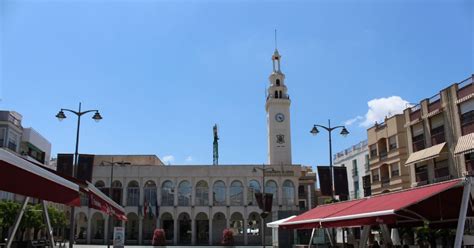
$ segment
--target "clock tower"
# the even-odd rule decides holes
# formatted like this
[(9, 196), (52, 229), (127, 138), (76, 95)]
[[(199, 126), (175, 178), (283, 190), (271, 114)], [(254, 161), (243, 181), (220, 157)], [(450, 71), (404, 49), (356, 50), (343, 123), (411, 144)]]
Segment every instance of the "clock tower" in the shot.
[(275, 49), (272, 59), (273, 63), (273, 71), (269, 78), (270, 84), (268, 88), (266, 102), (265, 106), (267, 115), (268, 137), (268, 162), (272, 165), (292, 165), (290, 122), (290, 100), (285, 83), (285, 75), (281, 72), (280, 65), (281, 57), (279, 54), (277, 49)]

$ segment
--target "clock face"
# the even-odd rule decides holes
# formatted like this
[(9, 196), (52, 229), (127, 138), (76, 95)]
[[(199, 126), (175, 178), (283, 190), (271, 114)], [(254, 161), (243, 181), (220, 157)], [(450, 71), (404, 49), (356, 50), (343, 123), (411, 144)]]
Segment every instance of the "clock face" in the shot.
[(285, 118), (284, 114), (280, 113), (277, 113), (275, 116), (275, 120), (278, 122), (283, 122)]

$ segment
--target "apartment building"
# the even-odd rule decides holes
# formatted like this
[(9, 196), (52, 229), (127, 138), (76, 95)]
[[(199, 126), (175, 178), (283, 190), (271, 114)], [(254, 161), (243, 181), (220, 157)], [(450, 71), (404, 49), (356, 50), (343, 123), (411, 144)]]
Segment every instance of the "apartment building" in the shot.
[(411, 186), (418, 186), (438, 182), (455, 178), (468, 174), (473, 174), (474, 170), (474, 155), (473, 151), (474, 145), (474, 75), (459, 83), (455, 83), (444, 89), (435, 95), (423, 100), (418, 104), (412, 107), (405, 109), (404, 113), (406, 120), (405, 126), (407, 135), (409, 157), (405, 164), (411, 171)]
[(334, 166), (339, 166), (347, 168), (348, 179), (349, 193), (349, 199), (357, 199), (365, 196), (363, 189), (363, 177), (370, 174), (369, 161), (368, 141), (364, 140), (334, 155)]
[(377, 123), (367, 130), (368, 137), (369, 157), (369, 164), (372, 180), (371, 188), (372, 194), (378, 194), (403, 189), (410, 187), (410, 169), (404, 166), (408, 156), (407, 145), (408, 147), (405, 124), (405, 115), (401, 114), (397, 114), (386, 118), (383, 123)]

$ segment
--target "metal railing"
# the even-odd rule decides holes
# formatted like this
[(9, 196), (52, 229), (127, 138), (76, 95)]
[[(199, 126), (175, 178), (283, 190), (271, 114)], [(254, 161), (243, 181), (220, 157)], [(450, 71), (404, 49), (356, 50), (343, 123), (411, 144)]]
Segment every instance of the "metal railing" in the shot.
[(382, 187), (384, 187), (389, 186), (390, 182), (390, 178), (382, 178), (381, 181)]

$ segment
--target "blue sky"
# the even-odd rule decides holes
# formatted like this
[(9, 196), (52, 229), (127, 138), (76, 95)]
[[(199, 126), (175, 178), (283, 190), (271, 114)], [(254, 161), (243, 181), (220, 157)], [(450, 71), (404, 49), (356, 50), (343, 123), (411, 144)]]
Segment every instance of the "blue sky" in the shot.
[(271, 68), (271, 57), (274, 47), (274, 28), (278, 29), (278, 48), (282, 56), (282, 68), (292, 101), (291, 112), (293, 162), (314, 165), (328, 163), (327, 135), (312, 136), (308, 133), (314, 123), (325, 124), (329, 118), (337, 125), (356, 118), (348, 128), (351, 133), (347, 138), (334, 137), (334, 152), (339, 151), (366, 138), (366, 124), (398, 109), (407, 102), (416, 102), (436, 94), (440, 89), (469, 77), (474, 71), (474, 1), (195, 1), (91, 1), (20, 1), (0, 0), (0, 108), (19, 111), (24, 117), (23, 126), (32, 126), (52, 142), (53, 152), (73, 152), (76, 120), (72, 116), (60, 123), (53, 117), (60, 108), (76, 108), (81, 100), (85, 109), (99, 109), (104, 118), (99, 124), (85, 117), (81, 129), (80, 152), (102, 154), (156, 154), (174, 164), (212, 164), (212, 127), (215, 122), (220, 126), (220, 164), (263, 163), (267, 161), (267, 135), (264, 94)]

